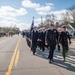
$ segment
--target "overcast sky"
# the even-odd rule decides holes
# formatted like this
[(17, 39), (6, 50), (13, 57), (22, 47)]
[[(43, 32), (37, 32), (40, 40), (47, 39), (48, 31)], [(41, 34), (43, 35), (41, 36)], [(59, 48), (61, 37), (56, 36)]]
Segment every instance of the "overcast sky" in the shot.
[(26, 29), (30, 27), (32, 20), (33, 15), (35, 18), (35, 25), (39, 24), (41, 20), (40, 19), (41, 16), (43, 16), (43, 20), (47, 14), (49, 14), (53, 13), (53, 14), (57, 15), (57, 19), (61, 19), (62, 17), (62, 13), (65, 13), (66, 12), (66, 8), (68, 8), (74, 5), (75, 5), (75, 0), (0, 0), (0, 26), (4, 27), (8, 27), (6, 26), (11, 27), (9, 26), (13, 27), (15, 26), (20, 28), (22, 31), (22, 29)]

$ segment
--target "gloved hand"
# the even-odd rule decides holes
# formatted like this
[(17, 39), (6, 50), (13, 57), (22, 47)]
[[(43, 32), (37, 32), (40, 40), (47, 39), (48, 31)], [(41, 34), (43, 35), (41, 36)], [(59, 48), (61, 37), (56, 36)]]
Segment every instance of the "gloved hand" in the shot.
[(45, 41), (45, 45), (48, 45), (47, 41)]
[(59, 43), (59, 47), (61, 44), (62, 43)]
[(36, 40), (39, 41), (39, 39)]

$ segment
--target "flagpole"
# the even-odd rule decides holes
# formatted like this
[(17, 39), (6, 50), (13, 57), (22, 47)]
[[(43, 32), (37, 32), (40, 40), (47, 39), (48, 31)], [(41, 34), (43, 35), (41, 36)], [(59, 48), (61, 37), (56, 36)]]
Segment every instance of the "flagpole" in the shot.
[[(31, 47), (30, 51), (31, 53), (32, 49), (32, 42), (33, 41), (29, 40), (30, 42), (30, 49)], [(34, 16), (33, 15), (32, 26), (34, 21)]]
[(34, 20), (34, 15), (33, 17), (33, 22)]

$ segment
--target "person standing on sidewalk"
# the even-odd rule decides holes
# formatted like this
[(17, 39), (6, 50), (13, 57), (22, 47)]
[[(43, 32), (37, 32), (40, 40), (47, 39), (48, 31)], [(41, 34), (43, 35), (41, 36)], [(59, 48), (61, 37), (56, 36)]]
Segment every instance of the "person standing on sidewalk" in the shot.
[[(61, 32), (60, 39), (60, 43), (62, 46), (62, 50), (63, 48), (62, 52), (63, 58), (64, 60), (62, 61), (65, 61), (66, 55), (67, 51), (68, 53), (69, 47), (68, 43), (71, 44), (71, 39), (68, 31), (67, 30), (66, 25), (64, 25), (63, 27), (62, 25), (63, 31)], [(69, 43), (68, 41), (69, 39)]]
[(54, 62), (53, 58), (54, 50), (55, 50), (58, 38), (58, 33), (54, 26), (54, 24), (52, 24), (51, 23), (50, 28), (47, 32), (47, 42), (50, 48), (49, 54), (48, 58), (50, 59), (49, 62), (49, 63)]

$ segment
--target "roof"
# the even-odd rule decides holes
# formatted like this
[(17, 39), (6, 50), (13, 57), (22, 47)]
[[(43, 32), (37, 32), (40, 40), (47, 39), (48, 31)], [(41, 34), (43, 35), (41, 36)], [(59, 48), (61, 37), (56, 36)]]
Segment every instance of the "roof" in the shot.
[(75, 23), (70, 23), (70, 24), (75, 30)]

